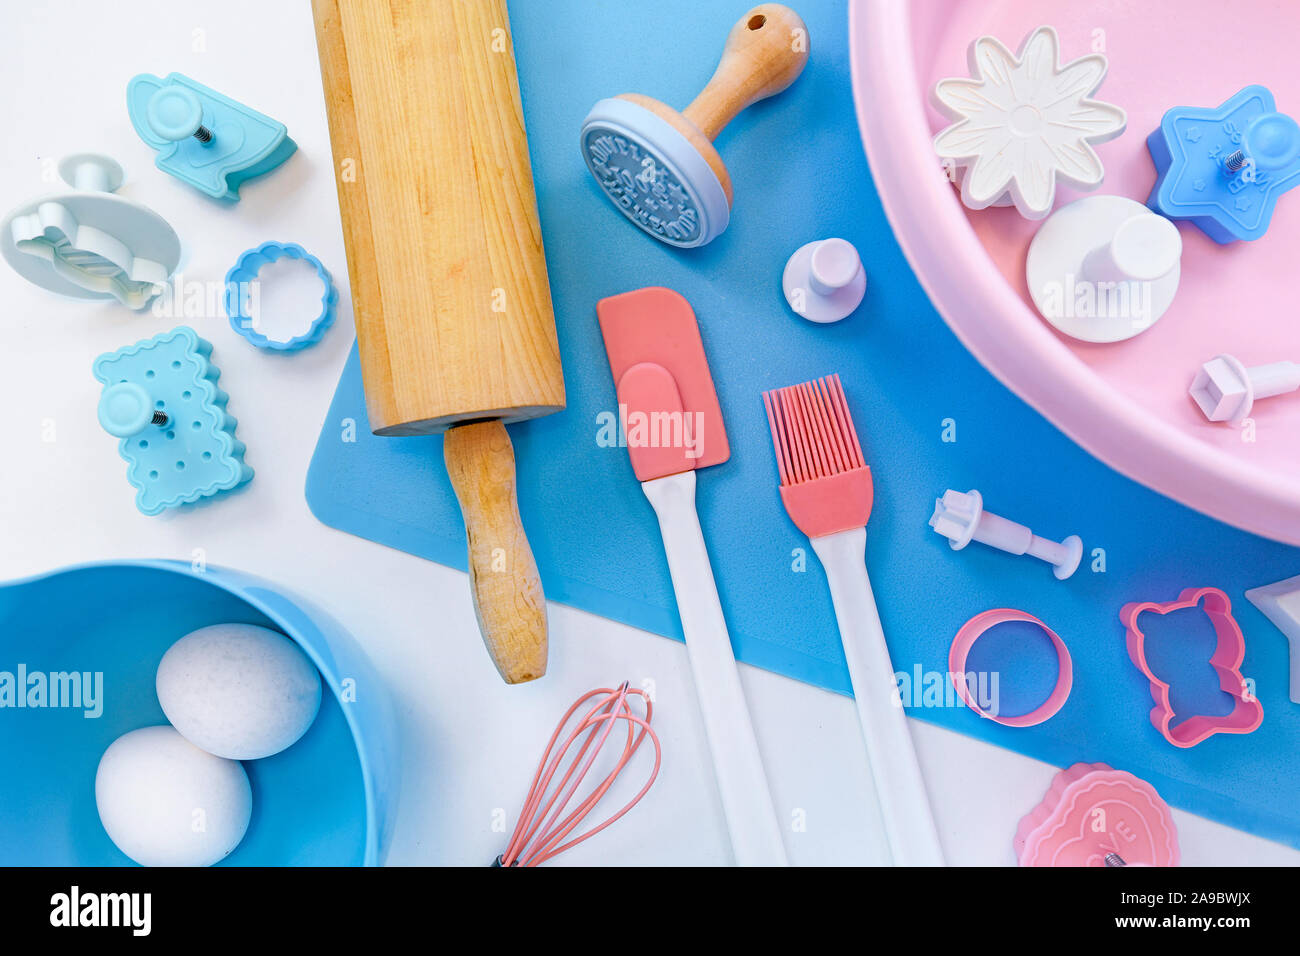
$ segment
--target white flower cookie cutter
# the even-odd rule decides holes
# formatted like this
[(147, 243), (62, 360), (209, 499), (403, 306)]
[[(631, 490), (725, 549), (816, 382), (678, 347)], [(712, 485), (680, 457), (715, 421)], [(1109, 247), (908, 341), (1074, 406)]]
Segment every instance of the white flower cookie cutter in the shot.
[(1026, 38), (1017, 57), (992, 35), (975, 39), (968, 51), (970, 76), (938, 80), (931, 93), (935, 106), (955, 122), (934, 136), (935, 149), (960, 182), (963, 204), (973, 210), (1013, 204), (1024, 218), (1040, 220), (1052, 210), (1058, 181), (1083, 190), (1095, 189), (1103, 180), (1103, 166), (1092, 146), (1119, 136), (1127, 125), (1126, 113), (1115, 105), (1091, 99), (1108, 71), (1108, 60), (1096, 52), (1061, 65), (1058, 35), (1052, 27), (1042, 25)]

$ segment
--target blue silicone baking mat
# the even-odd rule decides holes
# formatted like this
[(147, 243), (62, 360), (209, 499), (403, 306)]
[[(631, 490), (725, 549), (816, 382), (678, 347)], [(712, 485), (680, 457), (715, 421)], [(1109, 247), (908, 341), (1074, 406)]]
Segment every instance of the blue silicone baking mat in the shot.
[[(990, 607), (1020, 607), (1053, 626), (1073, 652), (1075, 689), (1059, 715), (1032, 729), (1003, 728), (944, 698), (911, 708), (911, 714), (1058, 765), (1101, 760), (1146, 778), (1172, 804), (1300, 847), (1300, 708), (1287, 700), (1286, 639), (1242, 597), (1244, 589), (1300, 573), (1300, 551), (1236, 531), (1150, 492), (1096, 462), (1000, 385), (967, 354), (933, 310), (893, 239), (871, 180), (854, 120), (843, 3), (820, 0), (802, 5), (813, 51), (806, 71), (790, 90), (743, 113), (717, 141), (736, 186), (730, 230), (702, 250), (680, 251), (655, 242), (625, 221), (593, 184), (578, 152), (578, 125), (597, 98), (633, 90), (684, 107), (712, 73), (725, 35), (744, 5), (664, 0), (648, 18), (623, 5), (574, 0), (509, 5), (569, 401), (566, 412), (511, 427), (518, 462), (520, 506), (548, 598), (672, 637), (681, 637), (657, 523), (635, 480), (625, 450), (600, 444), (600, 415), (616, 406), (595, 312), (598, 298), (653, 284), (685, 294), (697, 313), (732, 445), (731, 461), (699, 473), (699, 508), (738, 659), (846, 694), (850, 687), (822, 569), (782, 510), (760, 391), (834, 372), (841, 374), (877, 485), (866, 554), (896, 668), (939, 687), (951, 638), (966, 619)], [(465, 568), (463, 525), (443, 466), (440, 438), (381, 439), (369, 435), (355, 351), (345, 369), (310, 469), (306, 495), (316, 516), (331, 526), (455, 567)], [(1172, 600), (1184, 586), (1216, 585), (1229, 593), (1248, 640), (1244, 672), (1255, 680), (1265, 723), (1251, 736), (1218, 735), (1190, 750), (1176, 750), (1150, 726), (1148, 685), (1127, 657), (1118, 612), (1127, 600)], [(1045, 564), (974, 545), (956, 555), (926, 525), (934, 501), (946, 488), (982, 490), (988, 509), (1052, 537), (1080, 533), (1087, 549), (1080, 572), (1062, 584)], [(859, 312), (840, 324), (814, 327), (789, 312), (780, 291), (780, 274), (789, 253), (807, 241), (835, 234), (856, 243), (870, 277)], [(1177, 680), (1179, 708), (1220, 708), (1204, 623), (1191, 612), (1151, 636), (1152, 654)], [(1052, 679), (1054, 661), (1022, 634), (1016, 661), (1003, 667), (1003, 706), (1012, 713)]]

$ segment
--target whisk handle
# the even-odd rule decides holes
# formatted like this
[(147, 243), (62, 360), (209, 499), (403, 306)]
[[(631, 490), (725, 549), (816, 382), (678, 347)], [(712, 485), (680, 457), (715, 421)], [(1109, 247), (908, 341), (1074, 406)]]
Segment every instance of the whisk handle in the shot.
[(730, 641), (695, 504), (696, 472), (689, 471), (643, 482), (642, 487), (658, 517), (700, 707), (736, 862), (742, 866), (787, 866), (786, 853)]

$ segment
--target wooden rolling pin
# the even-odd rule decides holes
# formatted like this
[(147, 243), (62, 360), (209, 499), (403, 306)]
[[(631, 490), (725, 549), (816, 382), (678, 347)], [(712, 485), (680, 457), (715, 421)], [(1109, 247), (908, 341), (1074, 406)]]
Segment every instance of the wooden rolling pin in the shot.
[(369, 419), (375, 435), (404, 436), (444, 433), (445, 461), (466, 523), (472, 592), (482, 636), (497, 668), (508, 684), (532, 680), (545, 674), (547, 654), (545, 603), (535, 562), (519, 517), (513, 448), (504, 425), (563, 409), (564, 387), (505, 0), (312, 0)]

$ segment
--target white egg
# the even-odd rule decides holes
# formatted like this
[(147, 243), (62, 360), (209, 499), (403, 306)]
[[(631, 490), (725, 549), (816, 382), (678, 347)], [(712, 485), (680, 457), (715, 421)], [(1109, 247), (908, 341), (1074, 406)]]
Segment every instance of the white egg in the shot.
[(292, 745), (308, 730), (319, 710), (322, 684), (315, 666), (295, 642), (275, 631), (249, 624), (221, 624), (203, 628), (186, 635), (167, 651), (158, 668), (156, 685), (159, 701), (168, 720), (190, 743), (217, 756), (237, 760), (259, 759), (273, 755)]
[(111, 840), (129, 857), (143, 866), (209, 866), (228, 856), (243, 838), (251, 817), (251, 788), (241, 763), (216, 757), (192, 745), (170, 726), (152, 726), (129, 732), (112, 743), (101, 758), (95, 780), (95, 796), (100, 819)]

